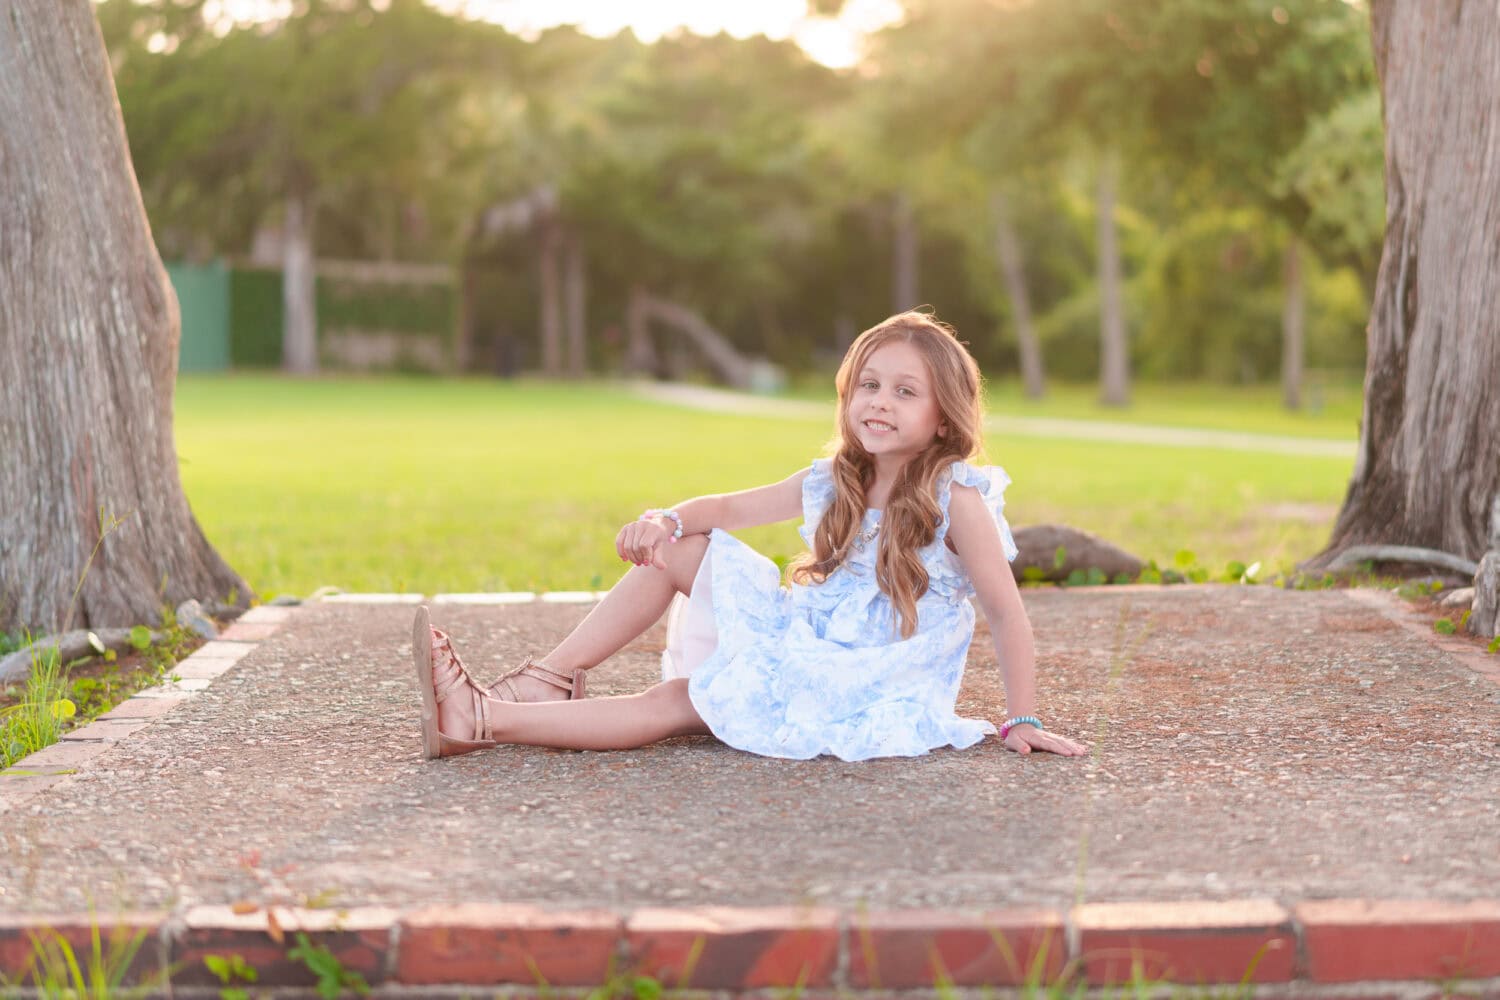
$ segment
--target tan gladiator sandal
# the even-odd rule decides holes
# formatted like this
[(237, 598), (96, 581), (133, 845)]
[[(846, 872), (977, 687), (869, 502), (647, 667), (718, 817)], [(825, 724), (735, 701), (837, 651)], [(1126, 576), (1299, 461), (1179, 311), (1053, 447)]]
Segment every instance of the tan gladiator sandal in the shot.
[(575, 669), (571, 676), (535, 662), (528, 656), (520, 666), (507, 673), (490, 685), (485, 692), (488, 696), (497, 700), (515, 702), (521, 701), (513, 678), (524, 675), (533, 677), (568, 692), (568, 700), (582, 700), (585, 696), (585, 676), (587, 671), (582, 668)]
[[(421, 725), (424, 754), (427, 759), (464, 754), (497, 746), (488, 713), (485, 694), (472, 679), (454, 651), (449, 636), (431, 627), (428, 607), (418, 606), (413, 624), (412, 651), (421, 701)], [(462, 698), (466, 694), (472, 699), (474, 722), (472, 739), (462, 739), (441, 733), (438, 721), (438, 705), (455, 695)], [(458, 669), (438, 686), (434, 683), (433, 660), (440, 655), (449, 659)]]

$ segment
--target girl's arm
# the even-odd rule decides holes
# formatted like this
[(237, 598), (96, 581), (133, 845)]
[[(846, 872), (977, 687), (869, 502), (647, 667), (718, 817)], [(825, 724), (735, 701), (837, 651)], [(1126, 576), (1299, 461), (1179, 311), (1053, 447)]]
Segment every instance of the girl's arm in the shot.
[[(948, 536), (976, 592), (977, 598), (990, 628), (1005, 687), (1007, 712), (1011, 718), (1036, 714), (1034, 648), (1031, 628), (994, 519), (976, 488), (954, 485), (951, 493)], [(1077, 742), (1023, 723), (1012, 728), (1004, 741), (1007, 748), (1024, 754), (1036, 748), (1067, 756), (1082, 756), (1087, 750)]]
[[(738, 492), (697, 497), (680, 503), (673, 508), (680, 518), (683, 534), (704, 534), (715, 528), (733, 530), (780, 522), (799, 516), (802, 512), (802, 484), (810, 470), (805, 468), (779, 482)], [(659, 551), (676, 530), (677, 524), (671, 518), (661, 515), (649, 520), (632, 522), (623, 526), (617, 537), (617, 551), (622, 559), (641, 565), (649, 563), (664, 568)]]

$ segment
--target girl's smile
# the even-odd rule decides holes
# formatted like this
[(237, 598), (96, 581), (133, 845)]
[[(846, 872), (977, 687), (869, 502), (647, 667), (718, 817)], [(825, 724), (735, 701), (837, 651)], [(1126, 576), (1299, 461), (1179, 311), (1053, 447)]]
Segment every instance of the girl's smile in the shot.
[(903, 463), (923, 450), (943, 431), (940, 414), (925, 360), (915, 346), (903, 341), (894, 341), (872, 352), (858, 374), (848, 405), (850, 429), (863, 448), (880, 462), (891, 460)]

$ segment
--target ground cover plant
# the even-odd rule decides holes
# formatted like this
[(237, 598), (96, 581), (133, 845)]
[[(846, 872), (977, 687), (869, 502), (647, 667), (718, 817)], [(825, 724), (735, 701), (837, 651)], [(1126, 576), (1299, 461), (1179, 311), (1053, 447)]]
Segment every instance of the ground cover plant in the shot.
[[(121, 654), (100, 645), (98, 653), (61, 663), (54, 648), (36, 652), (31, 670), (24, 681), (0, 687), (0, 769), (58, 741), (66, 730), (85, 725), (137, 692), (173, 676), (172, 668), (206, 640), (179, 623), (171, 608), (163, 608), (161, 626), (154, 631), (142, 625), (132, 628), (129, 647)], [(28, 645), (29, 637), (23, 633), (0, 636), (0, 653)]]
[[(620, 524), (645, 508), (695, 495), (754, 486), (784, 476), (821, 453), (830, 433), (828, 417), (768, 418), (694, 412), (641, 399), (619, 385), (395, 378), (292, 380), (270, 375), (183, 376), (176, 395), (176, 434), (184, 486), (200, 523), (219, 550), (263, 595), (310, 593), (320, 587), (395, 592), (594, 589), (608, 587), (623, 571), (611, 544)], [(1185, 548), (1217, 578), (1231, 562), (1261, 563), (1264, 580), (1317, 551), (1327, 538), (1353, 462), (1349, 459), (990, 435), (986, 451), (1016, 480), (1007, 498), (1014, 525), (1060, 522), (1091, 531), (1165, 567)], [(777, 560), (791, 558), (801, 547), (793, 524), (744, 531), (744, 539)]]

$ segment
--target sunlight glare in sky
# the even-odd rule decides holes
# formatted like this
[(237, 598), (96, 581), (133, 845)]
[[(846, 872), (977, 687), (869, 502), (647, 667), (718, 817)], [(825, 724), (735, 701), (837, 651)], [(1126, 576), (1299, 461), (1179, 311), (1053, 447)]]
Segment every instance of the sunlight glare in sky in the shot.
[(628, 27), (644, 42), (653, 42), (679, 27), (704, 36), (724, 32), (739, 38), (761, 33), (773, 39), (791, 38), (814, 59), (832, 67), (846, 68), (858, 62), (863, 35), (897, 21), (903, 12), (897, 0), (847, 0), (837, 19), (810, 16), (804, 0), (547, 0), (439, 0), (435, 5), (447, 10), (461, 10), (469, 16), (501, 24), (521, 37), (535, 37), (541, 30), (561, 24), (574, 24), (587, 34), (606, 38)]

